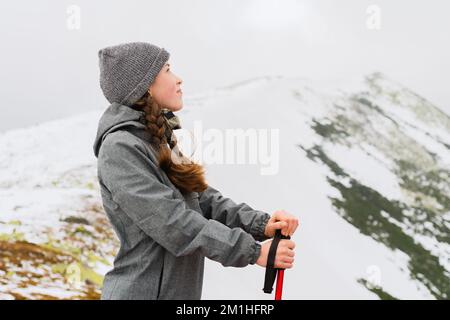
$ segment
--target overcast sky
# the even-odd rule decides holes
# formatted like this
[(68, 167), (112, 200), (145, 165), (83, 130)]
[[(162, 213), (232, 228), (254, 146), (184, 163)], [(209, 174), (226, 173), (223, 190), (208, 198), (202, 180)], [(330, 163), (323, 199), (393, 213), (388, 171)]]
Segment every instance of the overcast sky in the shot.
[(345, 79), (375, 71), (380, 71), (411, 88), (450, 114), (450, 48), (449, 44), (450, 18), (450, 2), (443, 0), (424, 1), (388, 0), (381, 1), (347, 0), (340, 1), (324, 0), (297, 1), (293, 0), (215, 0), (113, 1), (109, 0), (83, 1), (30, 1), (18, 0), (0, 2), (1, 52), (0, 90), (1, 103), (0, 131), (87, 111), (107, 108), (107, 102), (101, 92), (98, 81), (98, 50), (105, 46), (132, 41), (147, 41), (165, 48), (171, 53), (172, 71), (183, 79), (184, 96), (249, 78), (267, 75), (281, 75), (307, 77), (323, 80)]

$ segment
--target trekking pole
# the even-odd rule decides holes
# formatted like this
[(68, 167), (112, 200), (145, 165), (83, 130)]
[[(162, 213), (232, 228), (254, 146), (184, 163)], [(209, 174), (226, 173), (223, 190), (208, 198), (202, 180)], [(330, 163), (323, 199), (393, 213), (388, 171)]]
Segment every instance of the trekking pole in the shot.
[(274, 264), (276, 255), (276, 251), (280, 240), (283, 239), (290, 239), (290, 236), (283, 236), (281, 233), (281, 229), (277, 229), (274, 238), (270, 247), (267, 262), (265, 275), (265, 279), (263, 291), (268, 294), (272, 293), (273, 289), (273, 285), (276, 277), (277, 279), (277, 283), (276, 287), (275, 300), (282, 300), (282, 294), (284, 275), (284, 270), (286, 269), (280, 268), (274, 268)]
[(284, 269), (278, 269), (277, 278), (276, 290), (275, 295), (275, 300), (282, 300), (283, 281), (284, 279)]

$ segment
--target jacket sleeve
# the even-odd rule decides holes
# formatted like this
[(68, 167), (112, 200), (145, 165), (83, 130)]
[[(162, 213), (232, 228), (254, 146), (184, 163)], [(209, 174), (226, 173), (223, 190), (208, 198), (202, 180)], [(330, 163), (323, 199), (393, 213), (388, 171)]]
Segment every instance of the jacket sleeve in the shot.
[(205, 256), (226, 266), (243, 267), (249, 264), (255, 264), (260, 254), (261, 246), (251, 235), (239, 228), (230, 228), (217, 221), (207, 219), (200, 213), (187, 207), (184, 200), (176, 197), (173, 189), (159, 181), (155, 173), (158, 169), (147, 153), (142, 141), (136, 139), (132, 136), (126, 136), (127, 132), (118, 132), (112, 140), (111, 134), (104, 141), (99, 154), (98, 170), (104, 184), (111, 193), (112, 198), (135, 223), (144, 232), (172, 254), (177, 257), (199, 252)]
[(232, 200), (223, 196), (219, 191), (209, 185), (208, 188), (200, 194), (199, 198), (200, 206), (205, 217), (209, 219), (213, 219), (222, 223), (231, 228), (241, 227), (241, 228), (253, 236), (256, 241), (263, 241), (269, 239), (264, 233), (265, 228), (270, 217), (268, 213), (261, 211), (255, 210), (245, 203), (237, 204)]

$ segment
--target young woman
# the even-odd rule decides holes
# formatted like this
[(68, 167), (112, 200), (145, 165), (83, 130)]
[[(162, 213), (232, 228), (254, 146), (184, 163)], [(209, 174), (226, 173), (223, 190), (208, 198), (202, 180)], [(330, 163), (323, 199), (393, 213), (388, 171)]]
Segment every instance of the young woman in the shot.
[[(120, 248), (115, 259), (113, 268), (105, 276), (101, 299), (201, 299), (205, 256), (226, 266), (241, 267), (256, 263), (265, 268), (271, 241), (258, 243), (274, 236), (276, 229), (282, 229), (284, 235), (292, 235), (299, 223), (295, 217), (283, 211), (277, 211), (271, 216), (265, 212), (254, 210), (245, 203), (237, 204), (206, 183), (202, 166), (187, 159), (179, 150), (173, 130), (181, 127), (178, 119), (172, 112), (182, 109), (181, 79), (170, 70), (169, 53), (163, 48), (144, 42), (133, 42), (107, 47), (98, 51), (100, 71), (100, 86), (107, 100), (111, 103), (99, 121), (98, 130), (94, 145), (94, 152), (98, 160), (98, 176), (104, 209), (120, 241)], [(290, 240), (280, 240), (274, 267), (291, 269), (294, 259), (294, 242)]]

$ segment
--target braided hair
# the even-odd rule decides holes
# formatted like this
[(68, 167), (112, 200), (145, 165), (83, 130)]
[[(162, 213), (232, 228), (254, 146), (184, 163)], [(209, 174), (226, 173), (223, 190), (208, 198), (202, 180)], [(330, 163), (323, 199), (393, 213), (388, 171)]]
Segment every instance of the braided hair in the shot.
[(187, 158), (182, 154), (177, 145), (177, 140), (171, 129), (166, 124), (166, 120), (164, 117), (162, 108), (155, 102), (148, 90), (138, 101), (134, 103), (133, 108), (141, 109), (145, 112), (146, 128), (150, 134), (151, 139), (150, 144), (154, 147), (157, 152), (159, 167), (165, 172), (172, 183), (184, 194), (191, 192), (203, 192), (208, 186), (205, 180), (205, 172), (203, 167)]

